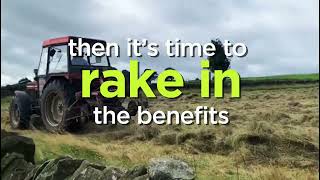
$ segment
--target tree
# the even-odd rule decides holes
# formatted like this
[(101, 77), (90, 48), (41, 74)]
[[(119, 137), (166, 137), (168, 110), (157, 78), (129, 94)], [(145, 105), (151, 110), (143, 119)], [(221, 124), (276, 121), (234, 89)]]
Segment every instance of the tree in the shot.
[(27, 78), (23, 78), (19, 80), (18, 83), (19, 84), (27, 84), (25, 83), (32, 82)]
[(215, 46), (215, 53), (213, 56), (209, 56), (208, 59), (210, 63), (210, 65), (209, 69), (213, 72), (215, 71), (213, 70), (220, 70), (225, 71), (229, 69), (230, 67), (230, 59), (225, 55), (223, 43), (218, 39), (214, 40), (211, 40), (211, 41)]
[[(164, 80), (169, 81), (174, 81), (174, 78), (171, 76), (169, 76)], [(174, 68), (168, 67), (166, 68), (164, 69), (166, 70), (176, 70)]]

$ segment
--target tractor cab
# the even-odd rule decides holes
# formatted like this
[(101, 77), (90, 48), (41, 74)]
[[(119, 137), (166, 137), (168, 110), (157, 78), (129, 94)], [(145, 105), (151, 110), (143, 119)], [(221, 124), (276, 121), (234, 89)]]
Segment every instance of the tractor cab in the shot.
[[(131, 100), (127, 104), (127, 108), (123, 107), (124, 99), (116, 98), (103, 98), (100, 93), (99, 88), (104, 79), (98, 79), (91, 83), (91, 92), (92, 96), (89, 98), (82, 98), (81, 94), (82, 88), (82, 70), (92, 70), (97, 69), (101, 71), (116, 69), (110, 66), (110, 62), (107, 56), (101, 57), (97, 57), (93, 55), (87, 56), (84, 49), (83, 56), (72, 57), (70, 54), (68, 44), (72, 38), (73, 42), (78, 42), (78, 37), (71, 36), (63, 37), (46, 40), (43, 43), (38, 68), (34, 70), (35, 76), (34, 81), (27, 84), (26, 91), (16, 91), (10, 106), (10, 121), (13, 128), (23, 128), (28, 127), (30, 119), (32, 114), (39, 114), (43, 123), (48, 130), (52, 132), (62, 132), (71, 128), (80, 127), (86, 122), (92, 119), (92, 112), (95, 107), (107, 106), (111, 110), (117, 113), (123, 110), (127, 110), (131, 116), (134, 116), (137, 110), (138, 100)], [(83, 42), (87, 43), (91, 46), (98, 42), (106, 46), (106, 41), (86, 38), (81, 38)]]
[[(42, 47), (41, 57), (38, 68), (38, 75), (43, 75), (55, 73), (77, 72), (79, 70), (84, 68), (88, 68), (111, 67), (110, 62), (107, 56), (102, 57), (98, 57), (93, 55), (87, 57), (85, 49), (82, 57), (75, 56), (75, 57), (70, 56), (68, 45), (68, 43), (72, 38), (73, 42), (78, 42), (78, 37), (70, 36), (65, 37), (57, 38), (46, 40), (44, 41)], [(106, 42), (101, 40), (82, 38), (82, 40), (92, 46), (94, 43), (99, 42), (106, 45)]]
[[(36, 84), (38, 88), (37, 91), (39, 93), (39, 97), (42, 93), (43, 87), (54, 78), (64, 78), (67, 80), (81, 80), (81, 70), (88, 69), (99, 69), (103, 70), (110, 69), (116, 69), (112, 68), (108, 57), (106, 56), (100, 57), (92, 55), (87, 57), (85, 48), (82, 56), (71, 56), (69, 52), (68, 43), (72, 38), (73, 42), (78, 42), (78, 37), (71, 36), (67, 36), (58, 38), (50, 39), (43, 41), (41, 54), (39, 63), (37, 69), (34, 69), (35, 77), (36, 82), (31, 82), (28, 87), (30, 87), (33, 91)], [(102, 40), (91, 39), (87, 38), (82, 38), (82, 41), (92, 45), (97, 42), (104, 44), (106, 44), (106, 42)], [(78, 86), (79, 82), (74, 85)]]

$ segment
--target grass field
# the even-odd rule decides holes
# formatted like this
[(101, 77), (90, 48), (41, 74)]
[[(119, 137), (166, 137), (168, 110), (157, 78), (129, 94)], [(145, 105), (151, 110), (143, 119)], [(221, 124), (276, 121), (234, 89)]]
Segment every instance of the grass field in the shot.
[[(140, 164), (146, 164), (152, 158), (166, 156), (185, 160), (194, 168), (197, 174), (197, 179), (314, 179), (319, 179), (319, 83), (312, 84), (284, 85), (272, 87), (268, 86), (256, 88), (242, 89), (241, 99), (231, 99), (227, 93), (224, 99), (212, 98), (208, 99), (200, 98), (198, 89), (191, 89), (185, 90), (184, 95), (177, 99), (167, 99), (160, 97), (150, 102), (150, 111), (163, 110), (161, 111), (174, 110), (183, 111), (188, 110), (193, 111), (196, 106), (212, 106), (220, 110), (228, 110), (230, 122), (227, 126), (199, 125), (188, 125), (139, 126), (134, 122), (127, 126), (96, 126), (89, 123), (85, 132), (74, 134), (51, 134), (44, 131), (24, 130), (15, 132), (33, 138), (36, 144), (36, 161), (41, 162), (47, 159), (67, 154), (79, 158), (85, 158), (95, 162), (122, 167), (129, 167)], [(10, 97), (1, 99), (1, 122), (2, 128), (12, 131), (9, 125), (8, 109)], [(277, 77), (278, 78), (301, 78), (302, 74)], [(305, 75), (312, 79), (316, 79), (320, 75)]]
[(302, 80), (306, 81), (310, 80), (312, 81), (319, 80), (319, 74), (317, 73), (314, 73), (310, 74), (298, 74), (280, 75), (271, 76), (261, 77), (245, 77), (240, 80), (249, 81), (266, 80), (288, 80), (286, 81), (295, 80)]

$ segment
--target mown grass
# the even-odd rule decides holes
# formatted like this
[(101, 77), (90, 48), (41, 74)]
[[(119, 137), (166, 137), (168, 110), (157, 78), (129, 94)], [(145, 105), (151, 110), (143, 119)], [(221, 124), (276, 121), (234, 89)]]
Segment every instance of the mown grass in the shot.
[(1, 98), (1, 112), (6, 111), (7, 111), (10, 105), (12, 97), (8, 96), (7, 97)]
[[(212, 98), (208, 99), (200, 98), (198, 90), (191, 89), (186, 91), (185, 95), (177, 99), (169, 100), (161, 97), (150, 101), (150, 111), (163, 110), (161, 111), (174, 110), (182, 111), (187, 110), (194, 110), (197, 105), (213, 106), (221, 110), (224, 109), (229, 111), (230, 124), (228, 126), (182, 125), (147, 126), (141, 127), (133, 122), (128, 126), (111, 127), (107, 126), (99, 127), (99, 131), (89, 131), (84, 134), (53, 134), (42, 131), (33, 131), (29, 130), (15, 131), (21, 134), (33, 138), (36, 144), (36, 162), (40, 163), (46, 160), (60, 156), (68, 155), (78, 158), (82, 158), (103, 164), (128, 168), (136, 165), (147, 164), (151, 158), (166, 156), (185, 160), (197, 171), (197, 179), (318, 179), (319, 133), (319, 101), (318, 84), (312, 85), (299, 85), (299, 89), (294, 86), (272, 88), (243, 90), (241, 99), (230, 98), (228, 94), (222, 99)], [(8, 115), (7, 111), (9, 99), (3, 99), (1, 111), (1, 122), (2, 128), (12, 131), (8, 125)]]

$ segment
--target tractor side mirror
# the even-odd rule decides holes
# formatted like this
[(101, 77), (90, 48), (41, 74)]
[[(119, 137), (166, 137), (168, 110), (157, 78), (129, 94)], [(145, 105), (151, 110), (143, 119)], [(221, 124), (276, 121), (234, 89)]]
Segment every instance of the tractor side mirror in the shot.
[(35, 75), (34, 80), (37, 81), (38, 81), (38, 69), (34, 69), (34, 73)]
[(55, 49), (51, 49), (49, 52), (49, 56), (52, 57), (55, 55), (56, 51)]
[(34, 69), (34, 73), (36, 77), (38, 74), (38, 69)]

